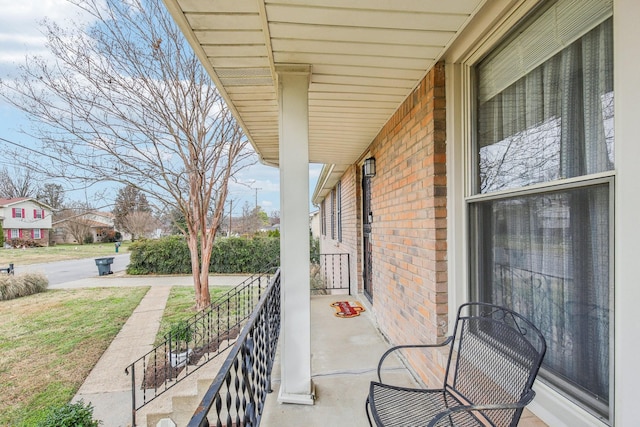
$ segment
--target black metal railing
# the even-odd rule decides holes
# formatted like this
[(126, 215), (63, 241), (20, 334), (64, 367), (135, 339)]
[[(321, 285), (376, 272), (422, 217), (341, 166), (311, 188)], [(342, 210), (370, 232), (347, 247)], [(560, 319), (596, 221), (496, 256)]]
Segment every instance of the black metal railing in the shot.
[(243, 326), (254, 312), (254, 308), (267, 287), (273, 274), (266, 272), (250, 277), (218, 298), (207, 308), (197, 313), (190, 319), (182, 323), (187, 332), (178, 337), (172, 333), (167, 334), (164, 341), (128, 366), (124, 371), (131, 375), (132, 395), (132, 425), (136, 426), (136, 414), (138, 410), (170, 389), (233, 345)]
[(330, 294), (347, 291), (350, 296), (351, 273), (350, 268), (350, 257), (348, 253), (335, 253), (331, 254), (320, 254), (320, 260), (319, 264), (311, 264), (311, 290), (313, 294)]
[(250, 427), (259, 425), (267, 395), (271, 390), (271, 375), (280, 329), (280, 270), (274, 275), (268, 288), (261, 298), (254, 312), (242, 331), (213, 382), (200, 403), (188, 425), (190, 427), (219, 426), (235, 427), (240, 426)]

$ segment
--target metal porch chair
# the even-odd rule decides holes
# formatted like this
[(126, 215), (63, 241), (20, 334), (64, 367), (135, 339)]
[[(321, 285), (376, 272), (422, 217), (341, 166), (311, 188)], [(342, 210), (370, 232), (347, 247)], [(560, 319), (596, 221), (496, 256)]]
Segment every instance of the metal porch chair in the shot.
[[(466, 303), (459, 308), (453, 335), (441, 344), (431, 345), (404, 345), (393, 347), (384, 353), (378, 364), (378, 382), (371, 382), (366, 408), (370, 425), (385, 426), (411, 427), (422, 426), (516, 426), (524, 408), (534, 398), (535, 392), (531, 389), (546, 351), (546, 342), (539, 330), (528, 320), (509, 309), (485, 303)], [(449, 346), (449, 354), (442, 389), (419, 389), (400, 387), (382, 383), (381, 372), (384, 360), (395, 350), (412, 348), (433, 348)]]

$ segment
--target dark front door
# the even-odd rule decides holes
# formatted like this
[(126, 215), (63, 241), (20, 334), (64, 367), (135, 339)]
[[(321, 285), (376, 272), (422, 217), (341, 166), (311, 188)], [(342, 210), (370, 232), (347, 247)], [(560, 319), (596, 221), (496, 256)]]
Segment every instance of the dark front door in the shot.
[(363, 287), (365, 295), (371, 302), (373, 298), (372, 285), (372, 252), (371, 229), (372, 216), (371, 205), (371, 178), (365, 176), (363, 170), (362, 177), (362, 212), (363, 234)]

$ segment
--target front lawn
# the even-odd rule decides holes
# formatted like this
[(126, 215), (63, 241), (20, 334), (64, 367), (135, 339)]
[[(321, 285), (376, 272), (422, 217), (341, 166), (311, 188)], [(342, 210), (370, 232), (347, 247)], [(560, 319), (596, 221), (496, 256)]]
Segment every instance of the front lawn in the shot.
[[(77, 259), (99, 257), (112, 256), (116, 255), (114, 243), (96, 243), (83, 245), (73, 244), (58, 244), (53, 246), (37, 248), (15, 249), (10, 249), (0, 248), (0, 268), (7, 267), (9, 263), (13, 263), (15, 266)], [(129, 242), (125, 242), (120, 246), (118, 254), (129, 252), (128, 251)]]
[[(165, 340), (165, 336), (168, 332), (172, 325), (181, 321), (186, 321), (191, 319), (196, 313), (194, 308), (195, 296), (195, 289), (191, 286), (173, 286), (170, 293), (156, 338), (155, 344), (158, 345)], [(210, 286), (209, 288), (212, 302), (219, 297), (230, 290), (231, 286), (216, 287)]]
[(132, 288), (100, 288), (69, 290), (54, 290), (8, 301), (0, 301), (0, 397), (0, 426), (32, 426), (43, 417), (47, 408), (69, 402), (82, 384), (95, 364), (120, 330), (147, 291), (147, 287)]

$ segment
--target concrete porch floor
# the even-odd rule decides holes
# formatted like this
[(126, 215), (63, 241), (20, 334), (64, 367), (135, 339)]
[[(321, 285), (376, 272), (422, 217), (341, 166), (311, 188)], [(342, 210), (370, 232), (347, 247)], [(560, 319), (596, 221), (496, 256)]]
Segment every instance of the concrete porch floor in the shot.
[[(312, 376), (315, 387), (316, 399), (314, 405), (281, 404), (277, 400), (280, 382), (280, 363), (277, 355), (273, 371), (273, 392), (267, 398), (260, 426), (267, 427), (300, 426), (311, 427), (337, 426), (364, 427), (368, 426), (365, 410), (365, 400), (368, 393), (369, 382), (377, 379), (376, 370), (379, 357), (390, 347), (381, 334), (374, 325), (369, 311), (362, 312), (359, 316), (351, 318), (339, 318), (334, 315), (335, 311), (330, 305), (334, 301), (358, 300), (357, 296), (336, 295), (332, 296), (314, 296), (311, 300), (311, 356)], [(398, 385), (419, 386), (397, 357), (386, 361), (383, 379)], [(518, 425), (525, 427), (541, 427), (547, 425), (526, 410)]]

